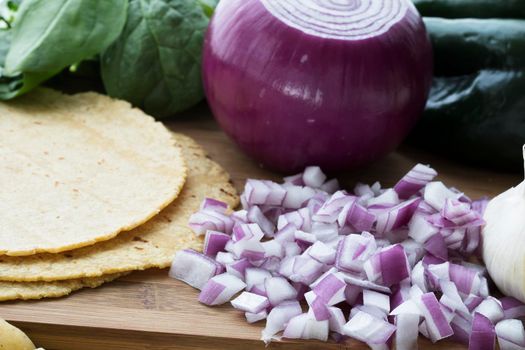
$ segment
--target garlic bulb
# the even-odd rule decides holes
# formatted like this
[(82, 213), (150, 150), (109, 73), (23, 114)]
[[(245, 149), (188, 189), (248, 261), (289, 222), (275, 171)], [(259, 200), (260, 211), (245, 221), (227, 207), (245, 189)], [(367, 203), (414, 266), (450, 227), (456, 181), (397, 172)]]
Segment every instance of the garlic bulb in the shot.
[[(483, 258), (490, 275), (500, 290), (504, 293), (525, 302), (525, 181), (499, 195), (490, 201), (484, 214), (486, 225), (483, 230)], [(524, 159), (525, 157), (525, 146), (524, 148)]]

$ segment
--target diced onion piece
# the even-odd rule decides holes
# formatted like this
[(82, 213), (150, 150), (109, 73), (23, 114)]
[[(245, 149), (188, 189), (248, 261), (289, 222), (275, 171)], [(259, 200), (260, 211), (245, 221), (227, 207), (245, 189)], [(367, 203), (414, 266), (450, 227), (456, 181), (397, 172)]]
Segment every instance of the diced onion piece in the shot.
[(245, 279), (245, 270), (248, 268), (253, 266), (249, 261), (248, 259), (244, 258), (243, 259), (237, 260), (233, 262), (226, 265), (226, 271), (231, 274), (243, 280)]
[(322, 298), (318, 296), (312, 291), (311, 291), (304, 294), (304, 297), (310, 307), (309, 312), (313, 315), (316, 320), (321, 321), (328, 320), (331, 316), (328, 309), (328, 305), (326, 303)]
[(304, 185), (315, 188), (317, 188), (321, 187), (326, 180), (326, 176), (322, 171), (320, 167), (316, 166), (308, 166), (310, 167), (306, 167), (303, 173), (302, 178)]
[(372, 306), (376, 307), (380, 309), (386, 313), (390, 313), (390, 300), (389, 296), (375, 291), (369, 290), (363, 290), (363, 304), (366, 306)]
[(205, 255), (190, 249), (178, 251), (173, 260), (169, 273), (170, 277), (180, 280), (195, 288), (200, 289), (205, 285), (207, 281), (217, 274), (222, 273), (223, 267), (212, 259)]
[(264, 310), (258, 313), (251, 313), (247, 312), (245, 313), (245, 317), (248, 323), (254, 323), (263, 320), (267, 318), (268, 314), (266, 310)]
[(317, 241), (309, 248), (308, 253), (311, 257), (320, 262), (326, 264), (332, 265), (335, 263), (336, 255), (336, 250), (328, 246), (321, 241)]
[(267, 317), (266, 327), (262, 331), (261, 340), (268, 344), (271, 341), (275, 334), (285, 329), (285, 325), (294, 317), (301, 314), (302, 310), (300, 305), (298, 301), (286, 301), (274, 307), (270, 312)]
[(401, 313), (395, 316), (395, 323), (396, 327), (395, 340), (396, 349), (403, 350), (417, 350), (418, 348), (417, 342), (419, 329), (420, 316), (419, 314), (405, 313)]
[(339, 181), (336, 179), (331, 179), (324, 183), (319, 189), (330, 194), (332, 194), (340, 189)]
[(232, 300), (231, 301), (232, 306), (237, 309), (251, 313), (256, 314), (266, 309), (270, 304), (268, 298), (263, 296), (248, 292), (242, 292), (239, 296)]
[(472, 329), (469, 340), (469, 350), (495, 350), (495, 331), (494, 326), (488, 318), (479, 313), (475, 313), (472, 324)]
[(258, 206), (253, 206), (248, 209), (246, 216), (248, 222), (257, 224), (259, 226), (266, 236), (270, 237), (274, 236), (275, 226), (262, 212)]
[(271, 278), (272, 276), (270, 272), (264, 269), (260, 268), (254, 268), (256, 267), (252, 268), (247, 268), (245, 271), (245, 282), (247, 286), (247, 290), (251, 290), (255, 285), (263, 284), (264, 283), (266, 279)]
[(230, 234), (234, 225), (234, 220), (230, 217), (225, 214), (216, 211), (212, 209), (203, 209), (191, 215), (189, 221), (189, 225), (192, 230), (198, 235), (204, 235), (207, 230), (212, 230), (226, 233)]
[(478, 313), (484, 316), (490, 320), (492, 324), (495, 324), (504, 318), (504, 312), (501, 303), (498, 299), (489, 296), (484, 300), (474, 309), (473, 313)]
[(382, 249), (377, 252), (365, 263), (364, 268), (368, 278), (370, 281), (379, 283), (387, 286), (391, 286), (402, 281), (410, 276), (409, 264), (406, 255), (402, 246), (398, 244), (392, 245)]
[(348, 195), (343, 191), (337, 191), (328, 199), (316, 213), (312, 218), (315, 222), (330, 223), (335, 223), (338, 218), (340, 213), (347, 203), (354, 201), (353, 197)]
[(440, 304), (433, 293), (425, 293), (416, 302), (419, 306), (426, 323), (428, 333), (431, 341), (434, 342), (452, 335), (453, 331), (448, 322)]
[(235, 262), (235, 258), (232, 253), (228, 252), (220, 251), (222, 252), (218, 252), (215, 258), (215, 261), (220, 264), (223, 265), (231, 264), (231, 263)]
[(308, 187), (296, 186), (290, 186), (285, 189), (286, 190), (286, 194), (282, 203), (282, 207), (290, 209), (298, 209), (302, 207), (304, 203), (313, 197), (316, 193), (314, 189)]
[(271, 277), (264, 280), (267, 295), (270, 302), (273, 306), (277, 305), (286, 300), (291, 300), (296, 298), (297, 292), (295, 288), (288, 282), (286, 278), (282, 277)]
[(437, 176), (437, 172), (433, 169), (428, 166), (420, 164), (418, 164), (408, 172), (394, 187), (394, 189), (398, 194), (400, 199), (407, 199), (412, 196), (416, 194)]
[(463, 302), (460, 296), (456, 286), (453, 282), (448, 281), (444, 280), (439, 280), (440, 288), (443, 294), (440, 299), (440, 303), (457, 313), (464, 315), (464, 316), (469, 315), (470, 312), (467, 307)]
[(377, 196), (368, 200), (367, 207), (370, 208), (375, 208), (379, 209), (392, 207), (396, 205), (400, 202), (398, 195), (394, 189), (388, 189), (383, 192)]
[(345, 292), (346, 284), (341, 274), (337, 273), (329, 273), (313, 287), (312, 286), (312, 291), (322, 300), (328, 305), (334, 305), (345, 300)]
[(397, 316), (403, 314), (415, 314), (422, 317), (422, 313), (418, 305), (413, 300), (409, 299), (402, 303), (389, 313), (391, 314), (389, 315)]
[(374, 237), (369, 232), (364, 232), (360, 235), (352, 234), (347, 236), (340, 241), (337, 251), (336, 260), (336, 267), (341, 270), (349, 272), (361, 272), (363, 269), (363, 265), (376, 250), (377, 248)]
[(342, 273), (343, 279), (349, 284), (367, 289), (373, 290), (389, 294), (392, 291), (388, 287), (371, 282), (361, 277), (346, 273)]
[(204, 285), (198, 299), (202, 303), (208, 305), (219, 305), (227, 302), (236, 294), (245, 288), (246, 284), (241, 280), (233, 275), (227, 273), (223, 273), (212, 278)]
[(283, 333), (283, 338), (296, 339), (301, 339), (307, 323), (309, 317), (307, 313), (303, 313), (290, 319)]
[(505, 319), (511, 319), (525, 317), (525, 305), (518, 300), (512, 297), (504, 297), (500, 299), (504, 313)]
[(395, 230), (409, 223), (418, 206), (421, 199), (419, 198), (414, 198), (389, 208), (377, 211), (376, 216), (376, 230), (377, 234), (382, 235), (390, 231)]
[(280, 259), (284, 257), (285, 253), (285, 250), (283, 246), (279, 241), (275, 240), (267, 240), (269, 241), (262, 242), (261, 245), (263, 246), (264, 250), (264, 255), (266, 258), (271, 257), (276, 257)]
[(226, 203), (212, 198), (205, 198), (201, 204), (200, 209), (200, 210), (204, 210), (207, 209), (221, 213), (226, 213), (228, 206)]
[(434, 256), (443, 260), (448, 260), (448, 250), (444, 239), (441, 234), (437, 233), (428, 239), (424, 244), (425, 250)]
[(343, 328), (346, 323), (346, 320), (342, 310), (339, 308), (332, 306), (328, 308), (328, 310), (330, 314), (329, 323), (329, 327), (330, 331), (337, 332), (335, 333), (343, 334)]
[(289, 212), (280, 216), (279, 215), (277, 226), (278, 230), (282, 229), (289, 224), (293, 225), (296, 229), (301, 230), (310, 231), (311, 227), (311, 220), (310, 213), (308, 208), (302, 208), (295, 211)]
[(219, 252), (224, 250), (226, 243), (230, 240), (230, 236), (220, 232), (208, 230), (205, 235), (203, 253), (209, 256), (215, 256)]
[(442, 182), (438, 181), (436, 182), (431, 182), (425, 186), (424, 195), (424, 200), (430, 205), (438, 211), (442, 210), (445, 205), (446, 199), (458, 199), (461, 195), (447, 188)]
[(361, 341), (372, 344), (385, 344), (397, 328), (393, 325), (362, 311), (358, 311), (343, 327), (343, 331), (345, 335), (349, 336)]
[(516, 319), (507, 319), (509, 320), (504, 320), (495, 325), (495, 330), (499, 345), (500, 350), (514, 350), (525, 349), (525, 331), (523, 325), (521, 321)]
[(439, 229), (433, 225), (428, 221), (428, 216), (424, 214), (417, 213), (413, 215), (411, 220), (408, 225), (409, 227), (409, 237), (413, 238), (417, 242), (423, 244), (434, 235), (439, 234)]

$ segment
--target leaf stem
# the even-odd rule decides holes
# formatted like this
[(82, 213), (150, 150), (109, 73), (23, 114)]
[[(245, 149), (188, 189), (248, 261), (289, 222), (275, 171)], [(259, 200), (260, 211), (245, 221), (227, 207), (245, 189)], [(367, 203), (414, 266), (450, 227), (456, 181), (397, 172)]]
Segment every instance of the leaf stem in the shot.
[(2, 16), (0, 16), (0, 21), (5, 23), (8, 29), (11, 29), (11, 25), (9, 21)]

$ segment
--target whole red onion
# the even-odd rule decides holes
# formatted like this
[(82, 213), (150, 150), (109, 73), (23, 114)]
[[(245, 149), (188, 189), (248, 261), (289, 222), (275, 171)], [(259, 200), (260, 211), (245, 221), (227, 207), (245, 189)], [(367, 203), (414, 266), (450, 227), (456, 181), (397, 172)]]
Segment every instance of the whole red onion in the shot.
[(431, 45), (421, 18), (410, 0), (221, 0), (211, 21), (205, 42), (203, 61), (204, 88), (212, 111), (222, 128), (251, 156), (267, 167), (284, 172), (298, 171), (308, 165), (318, 165), (327, 170), (351, 169), (374, 161), (399, 145), (414, 125), (424, 107), (432, 79), (432, 58)]

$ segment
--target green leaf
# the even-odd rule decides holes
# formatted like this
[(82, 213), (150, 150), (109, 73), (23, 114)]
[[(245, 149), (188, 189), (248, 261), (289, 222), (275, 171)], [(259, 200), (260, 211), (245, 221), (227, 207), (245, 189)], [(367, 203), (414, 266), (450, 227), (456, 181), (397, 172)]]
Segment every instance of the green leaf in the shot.
[(4, 100), (13, 98), (29, 91), (58, 72), (30, 73), (20, 73), (12, 75), (6, 74), (4, 68), (5, 58), (10, 46), (12, 37), (12, 31), (7, 29), (0, 29), (0, 99)]
[(158, 117), (165, 117), (186, 109), (199, 102), (203, 97), (201, 78), (201, 57), (204, 34), (209, 20), (196, 0), (130, 0), (127, 22), (121, 35), (114, 44), (102, 54), (101, 65), (103, 82), (109, 95), (128, 100), (133, 104)]
[(5, 69), (7, 74), (25, 73), (30, 72), (47, 74), (58, 71), (76, 62), (99, 53), (112, 43), (119, 35), (125, 23), (128, 0), (24, 0), (21, 4), (13, 25), (12, 44), (6, 58)]
[(213, 13), (219, 1), (220, 0), (198, 0), (204, 12), (210, 19), (212, 15), (213, 15)]
[(18, 9), (21, 3), (21, 0), (8, 0), (7, 2), (7, 6), (11, 11), (16, 12)]

